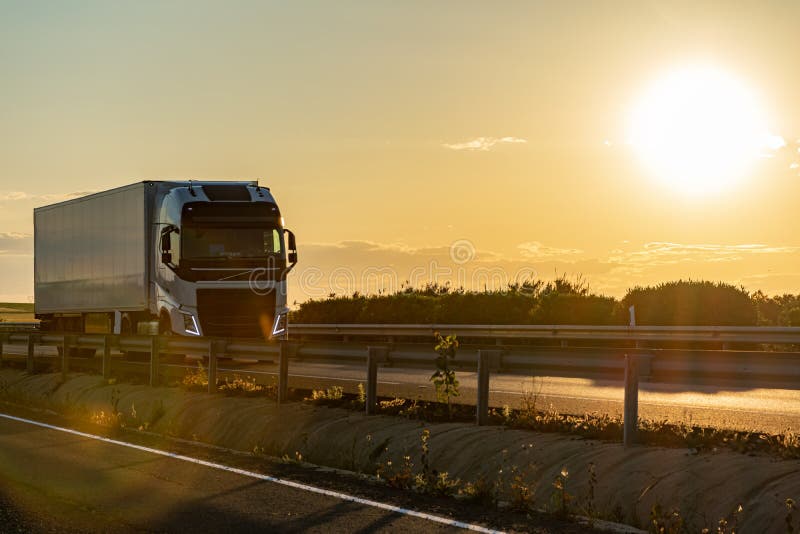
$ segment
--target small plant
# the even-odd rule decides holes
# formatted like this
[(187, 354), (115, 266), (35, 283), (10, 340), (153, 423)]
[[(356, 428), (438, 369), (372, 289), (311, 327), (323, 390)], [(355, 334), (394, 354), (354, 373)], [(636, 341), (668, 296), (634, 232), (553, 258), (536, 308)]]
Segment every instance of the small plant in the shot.
[(565, 517), (568, 513), (568, 503), (572, 500), (572, 496), (567, 491), (567, 482), (569, 475), (568, 469), (564, 465), (552, 484), (555, 490), (551, 500), (555, 506), (557, 514)]
[(422, 471), (416, 476), (417, 488), (424, 492), (430, 490), (433, 484), (433, 480), (435, 477), (431, 470), (429, 462), (430, 448), (430, 431), (427, 429), (423, 429), (420, 438), (421, 454), (420, 458)]
[(383, 464), (378, 467), (376, 475), (379, 480), (384, 480), (388, 486), (401, 489), (409, 489), (413, 487), (415, 479), (413, 470), (414, 466), (409, 455), (404, 455), (402, 464), (398, 467), (392, 460), (388, 460)]
[(533, 510), (534, 504), (534, 491), (530, 486), (526, 479), (527, 471), (516, 466), (511, 467), (511, 480), (509, 486), (510, 493), (509, 498), (510, 502), (510, 506), (513, 510), (521, 512), (529, 512)]
[(669, 512), (665, 511), (659, 503), (655, 503), (651, 509), (650, 516), (650, 522), (648, 532), (655, 534), (679, 534), (685, 531), (685, 524), (679, 509), (675, 508), (670, 510)]
[(182, 381), (182, 385), (189, 390), (206, 390), (209, 382), (207, 370), (201, 361), (199, 361), (195, 370), (187, 372)]
[[(299, 451), (295, 451), (293, 457), (285, 453), (281, 458), (281, 462), (288, 464), (300, 464), (303, 460), (303, 455)], [(258, 449), (253, 449), (256, 450)]]
[(232, 395), (253, 396), (263, 394), (268, 391), (268, 387), (257, 383), (255, 377), (243, 377), (235, 373), (232, 379), (226, 377), (223, 383), (219, 385), (219, 391), (227, 395)]
[(437, 472), (430, 491), (434, 494), (440, 496), (451, 496), (457, 494), (460, 486), (462, 484), (460, 479), (452, 479), (447, 472)]
[(794, 528), (794, 513), (797, 508), (794, 500), (790, 498), (785, 499), (785, 503), (787, 510), (787, 514), (785, 520), (786, 525), (788, 534), (792, 534), (796, 532)]
[(466, 482), (458, 493), (470, 500), (478, 503), (484, 506), (491, 506), (493, 507), (497, 505), (497, 485), (496, 481), (489, 481), (484, 475), (474, 482)]
[(125, 427), (123, 415), (121, 412), (106, 412), (102, 410), (91, 415), (91, 421), (95, 424), (116, 429), (120, 429)]
[(317, 404), (327, 404), (336, 403), (342, 400), (343, 396), (343, 388), (339, 386), (332, 386), (324, 390), (312, 390), (311, 398), (306, 398), (305, 400), (313, 402)]
[(434, 384), (438, 401), (447, 403), (448, 418), (452, 419), (452, 412), (451, 399), (455, 397), (459, 396), (459, 382), (456, 377), (455, 370), (450, 368), (450, 361), (455, 358), (459, 343), (455, 335), (449, 335), (444, 338), (438, 331), (435, 335), (436, 344), (434, 348), (438, 355), (435, 361), (436, 367), (436, 371), (431, 375), (430, 380)]
[(360, 409), (365, 407), (366, 403), (366, 392), (363, 383), (359, 383), (357, 386), (357, 408)]
[(378, 405), (380, 412), (386, 414), (395, 415), (401, 413), (406, 403), (406, 400), (401, 398), (396, 398), (389, 400), (379, 401)]

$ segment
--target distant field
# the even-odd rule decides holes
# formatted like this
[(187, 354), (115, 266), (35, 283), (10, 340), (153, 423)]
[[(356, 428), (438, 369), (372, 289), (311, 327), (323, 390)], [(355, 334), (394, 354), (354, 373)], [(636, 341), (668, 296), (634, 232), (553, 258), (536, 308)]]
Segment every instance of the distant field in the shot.
[(16, 303), (0, 302), (0, 313), (33, 313), (34, 309), (34, 303)]
[(14, 303), (0, 302), (0, 322), (27, 322), (34, 321), (34, 307), (33, 303)]

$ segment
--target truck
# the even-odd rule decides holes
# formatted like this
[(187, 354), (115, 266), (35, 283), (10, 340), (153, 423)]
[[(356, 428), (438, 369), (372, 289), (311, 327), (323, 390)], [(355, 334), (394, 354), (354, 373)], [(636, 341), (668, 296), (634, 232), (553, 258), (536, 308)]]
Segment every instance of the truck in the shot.
[(284, 226), (284, 219), (270, 190), (255, 181), (189, 181), (145, 181), (34, 209), (34, 274), (35, 314), (43, 331), (70, 333), (105, 333), (155, 335), (208, 336), (272, 339), (285, 338), (288, 332), (287, 275), (297, 262), (296, 236)]

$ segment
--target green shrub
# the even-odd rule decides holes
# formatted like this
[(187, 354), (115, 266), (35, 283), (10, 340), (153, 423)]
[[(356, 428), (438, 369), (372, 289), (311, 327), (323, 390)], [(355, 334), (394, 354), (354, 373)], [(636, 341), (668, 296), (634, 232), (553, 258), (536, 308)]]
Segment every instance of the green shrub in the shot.
[(680, 280), (647, 287), (637, 287), (628, 291), (622, 302), (624, 309), (634, 304), (636, 311), (636, 325), (661, 325), (736, 326), (757, 325), (757, 306), (745, 290), (728, 284), (703, 281), (686, 281)]

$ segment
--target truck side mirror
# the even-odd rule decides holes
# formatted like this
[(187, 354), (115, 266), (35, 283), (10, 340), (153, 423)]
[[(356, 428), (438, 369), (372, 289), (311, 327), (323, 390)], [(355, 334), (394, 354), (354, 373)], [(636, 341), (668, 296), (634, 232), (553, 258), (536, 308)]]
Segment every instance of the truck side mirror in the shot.
[(291, 230), (286, 229), (284, 230), (287, 235), (287, 258), (288, 262), (292, 265), (297, 264), (298, 258), (295, 235)]

